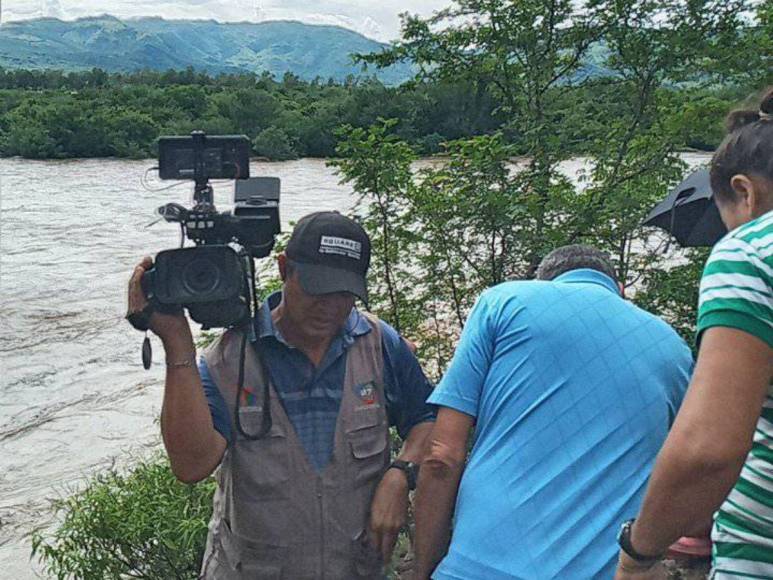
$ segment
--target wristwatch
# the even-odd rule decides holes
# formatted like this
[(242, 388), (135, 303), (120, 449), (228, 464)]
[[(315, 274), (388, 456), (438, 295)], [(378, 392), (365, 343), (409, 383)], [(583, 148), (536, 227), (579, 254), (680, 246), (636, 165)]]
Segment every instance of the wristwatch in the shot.
[(418, 464), (397, 459), (390, 464), (388, 469), (395, 468), (403, 471), (406, 475), (409, 490), (415, 490), (418, 476), (419, 466)]
[(661, 559), (663, 555), (648, 555), (642, 554), (635, 550), (631, 542), (631, 533), (633, 524), (636, 519), (631, 519), (624, 522), (621, 527), (617, 537), (617, 540), (620, 547), (629, 557), (638, 562), (644, 564), (652, 563), (653, 564)]

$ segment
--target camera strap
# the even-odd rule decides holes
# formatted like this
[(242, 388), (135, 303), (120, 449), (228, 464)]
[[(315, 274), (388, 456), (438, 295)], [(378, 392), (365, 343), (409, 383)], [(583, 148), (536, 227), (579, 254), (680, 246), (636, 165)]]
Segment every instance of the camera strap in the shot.
[(270, 407), (271, 403), (270, 384), (270, 378), (260, 345), (257, 339), (252, 346), (257, 357), (261, 375), (261, 380), (263, 384), (263, 391), (262, 418), (260, 430), (256, 433), (248, 433), (243, 427), (241, 422), (239, 413), (244, 385), (246, 358), (246, 349), (251, 328), (250, 322), (246, 322), (244, 326), (242, 336), (242, 341), (240, 347), (240, 358), (236, 401), (235, 408), (235, 424), (240, 434), (248, 440), (256, 440), (261, 439), (266, 436), (271, 429), (273, 422)]
[(142, 347), (142, 360), (143, 366), (145, 370), (149, 370), (151, 366), (152, 360), (152, 349), (150, 340), (147, 331), (146, 331)]
[(141, 358), (144, 369), (149, 370), (152, 363), (152, 348), (148, 333), (151, 315), (155, 309), (151, 302), (148, 302), (146, 306), (140, 311), (129, 313), (125, 316), (126, 320), (136, 329), (145, 333), (141, 351)]
[[(260, 321), (259, 310), (260, 306), (257, 297), (255, 261), (247, 257), (248, 277), (247, 282), (251, 303), (253, 316), (248, 317), (243, 323), (243, 333), (240, 351), (240, 363), (235, 411), (235, 421), (238, 431), (249, 440), (257, 440), (266, 436), (271, 429), (273, 423), (271, 413), (270, 377), (260, 344)], [(240, 419), (239, 410), (244, 383), (244, 375), (246, 360), (246, 349), (248, 337), (254, 338), (252, 347), (257, 358), (263, 385), (263, 399), (261, 427), (258, 433), (253, 434), (245, 432)]]

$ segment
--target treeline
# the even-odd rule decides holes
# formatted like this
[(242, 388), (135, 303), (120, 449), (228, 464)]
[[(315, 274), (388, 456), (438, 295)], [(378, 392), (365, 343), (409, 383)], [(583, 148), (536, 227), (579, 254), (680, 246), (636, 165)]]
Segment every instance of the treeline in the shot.
[(0, 155), (38, 158), (87, 157), (144, 157), (156, 155), (154, 139), (163, 134), (186, 134), (197, 128), (212, 134), (246, 134), (252, 141), (255, 154), (273, 159), (333, 156), (338, 142), (337, 129), (344, 125), (367, 127), (382, 117), (400, 119), (394, 131), (426, 154), (438, 151), (442, 141), (488, 133), (500, 125), (492, 98), (484, 90), (470, 91), (469, 87), (451, 83), (392, 88), (372, 79), (339, 83), (318, 81), (306, 82), (289, 73), (278, 81), (268, 75), (224, 75), (213, 77), (192, 70), (159, 72), (146, 71), (128, 74), (108, 74), (100, 70), (66, 74), (59, 71), (0, 70)]
[[(380, 118), (397, 119), (391, 131), (422, 155), (441, 152), (443, 142), (492, 133), (506, 125), (505, 138), (518, 149), (525, 136), (503, 116), (486, 83), (459, 81), (416, 82), (390, 88), (373, 79), (349, 79), (342, 83), (320, 80), (304, 81), (288, 73), (280, 81), (271, 76), (250, 74), (210, 76), (192, 69), (111, 74), (99, 69), (83, 72), (0, 70), (0, 156), (20, 156), (30, 158), (111, 157), (139, 158), (156, 156), (156, 137), (167, 134), (187, 134), (198, 128), (212, 134), (246, 134), (252, 141), (254, 154), (276, 160), (335, 156), (341, 126), (370, 127)], [(605, 135), (602, 117), (613, 115), (622, 104), (613, 84), (602, 80), (569, 90), (556, 88), (549, 97), (561, 103), (562, 116), (553, 120), (556, 133), (573, 148), (572, 154), (582, 154)], [(695, 124), (688, 124), (681, 137), (685, 148), (713, 149), (722, 135), (715, 111), (727, 109), (747, 89), (739, 88), (688, 94), (695, 105)], [(684, 91), (668, 89), (678, 101)]]

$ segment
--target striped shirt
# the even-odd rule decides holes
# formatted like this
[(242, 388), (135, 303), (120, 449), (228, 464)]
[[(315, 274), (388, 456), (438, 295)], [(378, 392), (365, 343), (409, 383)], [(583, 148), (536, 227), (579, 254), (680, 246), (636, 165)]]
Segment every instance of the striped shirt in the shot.
[[(701, 283), (698, 323), (698, 333), (715, 326), (737, 328), (763, 340), (773, 349), (773, 211), (736, 229), (716, 245), (706, 265)], [(773, 578), (773, 385), (768, 391), (754, 435), (753, 444), (736, 485), (716, 514), (712, 536), (714, 542), (712, 578)]]

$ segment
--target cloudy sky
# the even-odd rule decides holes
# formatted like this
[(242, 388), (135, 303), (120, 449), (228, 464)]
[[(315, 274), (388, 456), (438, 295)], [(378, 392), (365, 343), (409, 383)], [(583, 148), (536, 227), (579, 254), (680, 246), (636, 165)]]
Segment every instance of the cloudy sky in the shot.
[(406, 11), (426, 15), (449, 4), (449, 0), (207, 0), (1, 0), (2, 22), (45, 16), (70, 19), (107, 13), (120, 17), (159, 16), (166, 18), (189, 18), (227, 21), (291, 19), (318, 24), (335, 24), (356, 30), (371, 37), (384, 41), (397, 38), (399, 30), (399, 14)]

